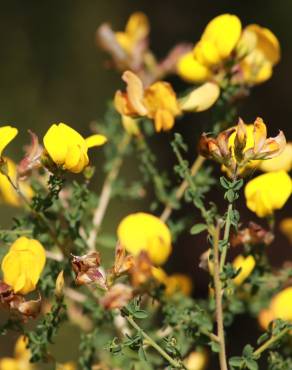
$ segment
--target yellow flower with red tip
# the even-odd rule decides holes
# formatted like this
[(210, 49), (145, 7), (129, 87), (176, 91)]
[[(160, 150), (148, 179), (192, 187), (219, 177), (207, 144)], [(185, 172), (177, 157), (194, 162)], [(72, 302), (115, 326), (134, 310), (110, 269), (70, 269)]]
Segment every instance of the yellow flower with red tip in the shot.
[(274, 211), (282, 208), (290, 197), (292, 190), (292, 182), (290, 176), (284, 171), (277, 171), (264, 174), (257, 177), (248, 182), (246, 186), (244, 191), (246, 200), (247, 207), (252, 211), (256, 213), (258, 217), (264, 217), (272, 215)]
[(36, 289), (37, 284), (45, 265), (46, 257), (45, 250), (41, 244), (37, 240), (24, 237), (20, 237), (12, 244), (8, 252), (3, 258), (1, 266), (3, 273), (3, 278), (4, 282), (12, 287), (15, 293), (19, 293), (25, 295)]
[(171, 241), (171, 234), (166, 224), (157, 217), (147, 213), (140, 212), (126, 216), (119, 224), (117, 232), (119, 241), (121, 244), (127, 251), (135, 256), (139, 255), (142, 251), (146, 251), (151, 261), (155, 264), (160, 265), (166, 262), (172, 250)]
[(18, 133), (18, 131), (16, 128), (6, 125), (8, 126), (4, 126), (0, 127), (0, 157), (2, 157), (2, 154), (7, 145), (13, 140)]
[(45, 148), (51, 160), (59, 167), (74, 173), (81, 173), (89, 163), (88, 153), (88, 149), (97, 146), (103, 145), (107, 140), (105, 136), (101, 135), (93, 135), (85, 139), (76, 131), (64, 123), (57, 124), (53, 124), (45, 135), (43, 140)]
[(30, 350), (27, 348), (28, 342), (28, 338), (24, 336), (20, 336), (17, 340), (15, 345), (14, 352), (14, 357), (4, 357), (0, 359), (0, 370), (31, 370), (35, 369), (35, 366), (30, 362), (31, 354)]
[(126, 92), (117, 91), (114, 100), (116, 109), (122, 116), (139, 117), (147, 117), (153, 120), (155, 124), (155, 128), (157, 132), (170, 130), (174, 125), (176, 117), (182, 114), (182, 111), (202, 111), (208, 109), (218, 99), (220, 91), (217, 85), (212, 83), (205, 84), (199, 88), (194, 90), (182, 99), (178, 100), (174, 91), (169, 83), (161, 81), (154, 83), (148, 87), (144, 88), (143, 84), (139, 77), (130, 71), (125, 71), (122, 78), (127, 84)]
[(233, 260), (232, 265), (236, 270), (241, 270), (238, 274), (233, 280), (236, 285), (241, 285), (250, 275), (254, 269), (256, 264), (254, 257), (250, 255), (246, 257), (239, 255)]
[[(9, 181), (5, 174), (0, 173), (0, 199), (2, 202), (16, 207), (21, 205), (21, 199), (18, 194)], [(4, 158), (7, 173), (11, 180), (15, 183), (17, 182), (17, 169), (15, 164), (12, 160), (8, 158)], [(18, 181), (18, 185), (20, 190), (25, 197), (29, 199), (33, 197), (33, 191), (29, 184), (25, 181)]]

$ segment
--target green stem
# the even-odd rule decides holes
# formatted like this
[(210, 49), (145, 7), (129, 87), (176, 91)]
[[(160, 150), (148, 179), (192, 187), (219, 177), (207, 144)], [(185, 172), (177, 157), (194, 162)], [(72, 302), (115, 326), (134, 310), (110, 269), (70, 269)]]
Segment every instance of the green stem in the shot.
[(262, 353), (270, 347), (288, 333), (288, 332), (292, 329), (288, 327), (281, 330), (280, 333), (274, 336), (273, 336), (258, 348), (253, 354), (256, 357), (260, 357)]
[(29, 201), (22, 192), (17, 184), (14, 183), (11, 178), (8, 174), (5, 174), (7, 178), (11, 185), (26, 205), (35, 216), (46, 226), (51, 237), (54, 242), (60, 249), (63, 253), (65, 255), (67, 254), (63, 246), (59, 241), (57, 236), (55, 232), (47, 221), (43, 214), (40, 213), (33, 209)]
[(226, 218), (224, 233), (223, 239), (224, 243), (224, 244), (221, 255), (220, 264), (220, 272), (222, 272), (225, 264), (228, 248), (229, 237), (230, 233), (231, 223), (232, 203), (230, 203), (228, 207)]
[(127, 316), (125, 317), (129, 324), (139, 332), (141, 333), (141, 334), (150, 346), (156, 350), (169, 364), (175, 368), (181, 369), (185, 368), (181, 362), (174, 359), (164, 350), (142, 329), (140, 327), (133, 319), (132, 316)]
[[(190, 170), (190, 173), (191, 177), (195, 176), (198, 172), (202, 166), (205, 160), (205, 158), (200, 155), (199, 155), (194, 162)], [(189, 181), (186, 179), (184, 179), (180, 186), (177, 189), (175, 195), (176, 200), (180, 200), (184, 194), (189, 185)], [(170, 216), (172, 212), (173, 208), (171, 204), (166, 204), (166, 205), (160, 217), (162, 221), (166, 222)]]

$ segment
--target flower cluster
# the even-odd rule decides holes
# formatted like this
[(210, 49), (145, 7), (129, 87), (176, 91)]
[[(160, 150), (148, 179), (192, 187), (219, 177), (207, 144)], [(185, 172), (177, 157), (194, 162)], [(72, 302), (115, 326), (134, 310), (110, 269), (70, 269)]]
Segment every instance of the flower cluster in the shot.
[[(243, 28), (238, 16), (230, 14), (219, 15), (209, 22), (196, 45), (177, 44), (163, 60), (158, 61), (149, 46), (150, 24), (145, 14), (138, 12), (130, 16), (124, 31), (116, 32), (106, 23), (97, 29), (97, 43), (112, 56), (112, 65), (117, 69), (126, 85), (125, 91), (117, 89), (103, 121), (91, 123), (92, 135), (85, 137), (65, 123), (52, 124), (40, 141), (34, 132), (29, 131), (31, 142), (18, 164), (6, 155), (7, 147), (17, 137), (18, 129), (8, 125), (0, 127), (0, 198), (3, 203), (18, 207), (11, 229), (1, 230), (1, 251), (0, 307), (5, 309), (9, 319), (0, 329), (0, 335), (16, 328), (23, 335), (17, 340), (14, 357), (0, 358), (0, 369), (37, 369), (36, 362), (44, 363), (50, 361), (56, 369), (126, 369), (130, 368), (206, 370), (211, 357), (218, 357), (220, 370), (258, 369), (258, 361), (262, 354), (272, 348), (267, 369), (290, 369), (292, 351), (286, 337), (292, 330), (291, 261), (286, 261), (280, 269), (268, 261), (267, 252), (278, 238), (277, 226), (292, 244), (292, 217), (287, 218), (278, 223), (276, 218), (292, 194), (292, 183), (289, 173), (292, 169), (292, 142), (287, 142), (282, 130), (276, 137), (268, 137), (266, 123), (259, 117), (250, 125), (237, 118), (236, 104), (254, 85), (267, 81), (280, 58), (280, 46), (272, 31), (255, 24)], [(249, 344), (244, 347), (242, 356), (228, 357), (234, 342), (226, 334), (240, 315), (252, 315), (265, 331), (256, 350)], [(51, 347), (60, 327), (67, 320), (81, 329), (78, 364), (58, 361), (55, 349)], [(189, 137), (190, 151), (182, 135), (172, 132), (178, 127), (174, 124), (187, 114), (210, 110), (208, 133), (196, 126), (199, 138)], [(164, 139), (174, 136), (170, 145), (177, 161), (172, 173), (162, 172), (161, 155), (152, 148), (152, 137), (161, 138), (160, 131), (171, 131)], [(95, 186), (94, 161), (90, 162), (89, 148), (103, 147), (104, 173), (98, 171), (99, 179), (104, 176), (103, 187)], [(198, 273), (208, 273), (208, 285), (202, 295), (186, 268), (201, 268)], [(177, 92), (167, 79), (170, 74), (177, 74), (187, 81), (199, 85)], [(190, 232), (195, 250), (203, 250), (200, 263), (184, 243), (184, 236)], [(221, 167), (212, 173), (207, 160), (218, 162)], [(192, 165), (184, 158), (193, 156), (197, 146), (198, 154)], [(111, 214), (107, 212), (111, 201), (116, 201)], [(138, 162), (141, 175), (131, 169)], [(265, 227), (255, 216), (267, 219)], [(27, 322), (37, 317), (37, 323), (27, 326)]]

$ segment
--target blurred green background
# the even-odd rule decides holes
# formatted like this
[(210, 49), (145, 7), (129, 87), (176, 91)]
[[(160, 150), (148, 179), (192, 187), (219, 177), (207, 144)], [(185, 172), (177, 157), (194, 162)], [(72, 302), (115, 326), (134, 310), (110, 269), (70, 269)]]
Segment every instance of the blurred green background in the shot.
[[(20, 147), (23, 143), (26, 130), (30, 128), (41, 136), (53, 122), (65, 121), (85, 134), (89, 133), (89, 123), (103, 116), (106, 102), (113, 96), (116, 89), (122, 85), (117, 72), (103, 68), (108, 57), (95, 46), (95, 32), (98, 25), (105, 21), (109, 21), (116, 30), (122, 30), (130, 13), (137, 10), (143, 11), (149, 16), (151, 23), (151, 47), (158, 57), (163, 57), (174, 44), (181, 41), (195, 42), (199, 37), (206, 23), (213, 17), (223, 12), (236, 13), (241, 19), (243, 24), (256, 23), (269, 28), (278, 36), (282, 47), (282, 61), (275, 69), (273, 78), (265, 84), (255, 88), (240, 109), (240, 114), (246, 122), (253, 121), (258, 115), (264, 118), (272, 135), (276, 134), (279, 128), (284, 130), (288, 138), (292, 140), (292, 106), (291, 102), (292, 90), (292, 23), (292, 0), (245, 0), (240, 1), (222, 0), (218, 1), (178, 0), (174, 1), (130, 0), (95, 0), (7, 1), (2, 0), (0, 16), (1, 51), (0, 66), (0, 125), (11, 124), (19, 128), (21, 133), (11, 146), (12, 156), (17, 159), (21, 156)], [(196, 259), (205, 248), (204, 241), (195, 251), (193, 240), (188, 237), (181, 237), (170, 264), (173, 270), (186, 272), (194, 276), (198, 294), (202, 294), (206, 287), (199, 279)], [(292, 255), (291, 249), (281, 235), (269, 253), (277, 265), (285, 258)], [(191, 117), (189, 122), (183, 122), (177, 129), (188, 133), (188, 138), (195, 137), (195, 133), (208, 115), (198, 114)], [(8, 226), (13, 211), (2, 205), (0, 211), (1, 228)], [(66, 360), (76, 356), (76, 344), (69, 343), (66, 351), (62, 355)], [(6, 343), (7, 349), (0, 340), (0, 356), (11, 352), (11, 337)], [(168, 151), (160, 151), (160, 159), (165, 166), (170, 162), (170, 155)], [(185, 86), (176, 76), (170, 79), (178, 89)], [(111, 211), (117, 221), (120, 210), (116, 208)], [(291, 203), (285, 207), (284, 213), (291, 210)], [(162, 134), (162, 139), (168, 144), (168, 136)], [(246, 212), (243, 217), (247, 219), (251, 215)], [(68, 338), (68, 332), (61, 341)], [(247, 324), (242, 320), (241, 325)]]

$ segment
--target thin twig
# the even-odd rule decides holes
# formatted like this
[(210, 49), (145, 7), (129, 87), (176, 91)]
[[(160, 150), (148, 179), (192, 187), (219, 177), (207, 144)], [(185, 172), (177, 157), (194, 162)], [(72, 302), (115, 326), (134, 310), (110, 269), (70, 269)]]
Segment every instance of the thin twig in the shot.
[(135, 322), (131, 316), (126, 316), (126, 318), (129, 324), (139, 332), (145, 339), (148, 345), (149, 345), (157, 351), (164, 359), (168, 361), (169, 364), (175, 368), (183, 369), (183, 366), (180, 361), (174, 359), (165, 352), (151, 337)]
[[(202, 166), (205, 160), (205, 158), (200, 155), (199, 155), (194, 162), (190, 170), (190, 174), (192, 177), (196, 175)], [(180, 200), (184, 194), (189, 185), (188, 179), (184, 179), (180, 186), (178, 188), (175, 194), (175, 196), (176, 200)], [(165, 222), (169, 219), (173, 210), (173, 209), (172, 205), (168, 204), (169, 205), (166, 205), (163, 211), (160, 216), (160, 219)]]
[(253, 354), (255, 357), (259, 357), (264, 351), (271, 347), (274, 343), (278, 341), (290, 331), (292, 329), (289, 327), (287, 327), (281, 330), (279, 334), (273, 336), (259, 347)]
[(219, 354), (220, 370), (228, 370), (226, 356), (225, 340), (224, 327), (223, 317), (222, 296), (223, 292), (222, 285), (220, 277), (219, 254), (219, 247), (220, 227), (219, 222), (214, 230), (213, 239), (214, 266), (214, 275), (213, 273), (215, 293), (216, 309), (217, 333), (219, 340), (219, 348), (220, 346)]
[(89, 250), (94, 250), (98, 233), (111, 198), (113, 184), (117, 177), (119, 173), (121, 166), (123, 162), (123, 154), (130, 141), (131, 137), (128, 133), (125, 132), (124, 136), (118, 148), (118, 153), (110, 171), (107, 176), (104, 182), (101, 192), (98, 207), (95, 209), (93, 217), (93, 226), (88, 238), (87, 243)]

